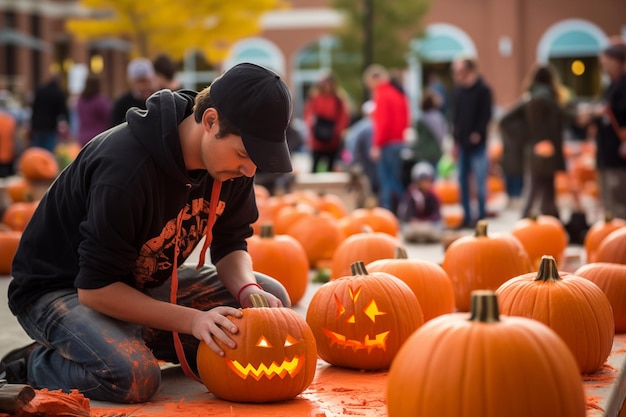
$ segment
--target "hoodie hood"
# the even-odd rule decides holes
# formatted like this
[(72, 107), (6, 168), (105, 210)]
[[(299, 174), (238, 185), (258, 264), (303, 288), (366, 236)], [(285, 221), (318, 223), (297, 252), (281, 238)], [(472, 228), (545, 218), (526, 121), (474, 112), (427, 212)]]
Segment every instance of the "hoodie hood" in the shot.
[(178, 127), (182, 120), (192, 115), (194, 102), (197, 92), (189, 90), (172, 91), (164, 89), (155, 93), (148, 98), (146, 104), (147, 110), (134, 108), (128, 111), (126, 118), (129, 127), (135, 140), (139, 141), (146, 150), (156, 162), (159, 168), (170, 175), (174, 179), (178, 180), (183, 183), (194, 183), (203, 177), (192, 179), (187, 170), (183, 158)]

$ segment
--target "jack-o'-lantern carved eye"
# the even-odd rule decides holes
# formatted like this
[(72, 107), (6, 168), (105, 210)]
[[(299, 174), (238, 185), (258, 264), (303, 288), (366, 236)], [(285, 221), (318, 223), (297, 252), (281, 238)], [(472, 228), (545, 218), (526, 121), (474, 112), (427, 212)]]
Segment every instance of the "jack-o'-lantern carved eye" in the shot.
[(267, 348), (271, 348), (273, 347), (271, 343), (263, 336), (261, 336), (256, 343), (256, 346), (259, 347)]
[[(257, 348), (258, 347), (267, 348), (271, 348), (274, 346), (263, 336), (261, 336), (256, 343)], [(287, 336), (284, 345), (286, 347), (291, 346), (298, 343), (298, 340), (293, 337), (294, 336), (288, 335)]]
[(372, 322), (376, 322), (376, 317), (380, 315), (385, 315), (386, 313), (379, 310), (374, 299), (371, 300), (371, 301), (365, 309), (364, 311), (367, 316), (369, 317)]

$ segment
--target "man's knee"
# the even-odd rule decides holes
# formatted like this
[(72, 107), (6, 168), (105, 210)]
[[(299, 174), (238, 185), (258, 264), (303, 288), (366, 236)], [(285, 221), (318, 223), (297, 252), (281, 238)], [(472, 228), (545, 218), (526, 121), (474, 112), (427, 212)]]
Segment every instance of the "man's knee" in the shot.
[(160, 385), (161, 379), (161, 371), (158, 363), (156, 359), (147, 361), (130, 361), (122, 365), (118, 364), (119, 367), (116, 372), (119, 376), (108, 384), (110, 392), (100, 400), (129, 404), (134, 403), (143, 403), (149, 401), (157, 391)]
[(277, 280), (267, 275), (255, 271), (256, 281), (262, 286), (264, 290), (274, 295), (281, 300), (284, 307), (291, 307), (291, 302), (288, 294), (284, 286)]

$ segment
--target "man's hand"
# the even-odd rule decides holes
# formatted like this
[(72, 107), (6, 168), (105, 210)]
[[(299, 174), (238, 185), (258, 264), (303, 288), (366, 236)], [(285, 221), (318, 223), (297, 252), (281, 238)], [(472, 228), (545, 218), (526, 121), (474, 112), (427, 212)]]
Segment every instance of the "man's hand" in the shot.
[(218, 345), (213, 338), (214, 337), (220, 340), (225, 344), (232, 349), (236, 348), (236, 343), (231, 339), (230, 335), (235, 334), (240, 330), (225, 316), (242, 317), (243, 313), (238, 309), (226, 306), (219, 306), (205, 312), (198, 312), (191, 322), (192, 333), (196, 338), (202, 341), (218, 355), (223, 356), (224, 352)]

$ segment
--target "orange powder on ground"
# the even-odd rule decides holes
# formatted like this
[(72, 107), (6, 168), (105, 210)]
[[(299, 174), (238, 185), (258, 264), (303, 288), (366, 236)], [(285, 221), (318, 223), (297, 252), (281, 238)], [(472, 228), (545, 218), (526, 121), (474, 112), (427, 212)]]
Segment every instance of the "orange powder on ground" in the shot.
[(35, 390), (35, 397), (26, 405), (22, 409), (11, 415), (0, 413), (0, 417), (30, 417), (34, 416), (41, 417), (51, 417), (63, 415), (69, 417), (87, 417), (91, 416), (89, 399), (86, 398), (75, 389), (68, 394), (61, 391), (50, 391), (46, 389)]

